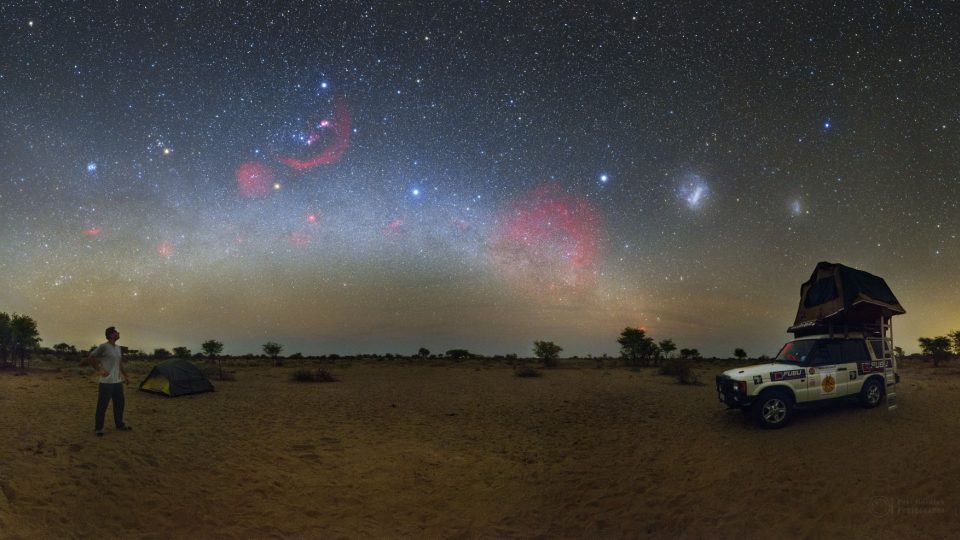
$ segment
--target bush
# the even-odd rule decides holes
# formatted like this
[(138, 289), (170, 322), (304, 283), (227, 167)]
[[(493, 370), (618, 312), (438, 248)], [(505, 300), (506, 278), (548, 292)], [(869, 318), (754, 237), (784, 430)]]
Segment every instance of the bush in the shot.
[(515, 369), (515, 376), (520, 377), (526, 378), (537, 377), (541, 377), (542, 373), (538, 370), (532, 366), (522, 366)]
[(292, 373), (291, 378), (294, 382), (335, 382), (338, 380), (334, 375), (323, 369), (319, 369), (315, 371), (301, 368)]
[(662, 375), (674, 376), (679, 384), (695, 384), (699, 381), (692, 369), (693, 364), (693, 360), (689, 358), (667, 358), (662, 364), (659, 371)]

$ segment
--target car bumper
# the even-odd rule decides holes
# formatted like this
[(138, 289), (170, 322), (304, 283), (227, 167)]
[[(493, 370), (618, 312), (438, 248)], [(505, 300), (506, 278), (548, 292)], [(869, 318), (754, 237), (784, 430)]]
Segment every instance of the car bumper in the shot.
[(720, 402), (725, 404), (729, 408), (741, 408), (749, 406), (752, 402), (752, 398), (741, 394), (737, 389), (736, 381), (728, 377), (722, 376), (716, 376), (716, 389), (718, 398)]

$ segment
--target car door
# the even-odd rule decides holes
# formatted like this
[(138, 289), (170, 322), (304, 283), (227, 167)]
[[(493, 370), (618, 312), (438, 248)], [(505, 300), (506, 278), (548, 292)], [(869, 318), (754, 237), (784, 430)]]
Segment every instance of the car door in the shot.
[(845, 384), (844, 395), (850, 395), (857, 394), (861, 390), (864, 378), (859, 373), (858, 368), (864, 363), (869, 364), (870, 358), (865, 340), (849, 339), (845, 339), (842, 344), (843, 365), (842, 367), (846, 369), (845, 373), (841, 373), (839, 378), (846, 380)]
[(842, 345), (841, 340), (831, 339), (825, 339), (818, 343), (808, 367), (807, 388), (808, 400), (813, 401), (838, 397), (844, 395), (848, 369), (842, 362)]

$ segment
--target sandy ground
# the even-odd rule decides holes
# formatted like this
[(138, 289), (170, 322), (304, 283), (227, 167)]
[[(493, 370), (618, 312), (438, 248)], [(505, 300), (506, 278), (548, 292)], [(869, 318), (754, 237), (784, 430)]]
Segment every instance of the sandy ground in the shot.
[(0, 371), (0, 538), (308, 538), (383, 537), (946, 538), (960, 529), (960, 369), (905, 368), (898, 412), (843, 404), (802, 414), (786, 430), (762, 431), (717, 403), (710, 378), (720, 367), (700, 368), (704, 386), (681, 386), (651, 370), (568, 368), (552, 370), (537, 379), (516, 378), (508, 367), (361, 364), (325, 366), (342, 380), (326, 384), (291, 383), (291, 367), (236, 367), (236, 382), (216, 382), (217, 392), (171, 399), (127, 389), (127, 418), (134, 432), (114, 432), (109, 411), (106, 437), (95, 438), (92, 430), (97, 381), (89, 370), (68, 369), (20, 376)]

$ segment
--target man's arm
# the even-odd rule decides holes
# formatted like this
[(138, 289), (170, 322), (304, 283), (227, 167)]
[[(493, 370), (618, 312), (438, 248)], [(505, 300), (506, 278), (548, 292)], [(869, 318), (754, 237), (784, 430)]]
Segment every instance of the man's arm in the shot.
[(123, 382), (125, 383), (129, 383), (129, 378), (126, 371), (125, 370), (124, 366), (125, 362), (121, 356), (121, 358), (119, 364), (119, 368), (121, 373)]
[(86, 360), (87, 363), (91, 365), (100, 375), (105, 377), (109, 374), (102, 366), (99, 360), (95, 355), (96, 352), (99, 351), (99, 348), (91, 352)]

